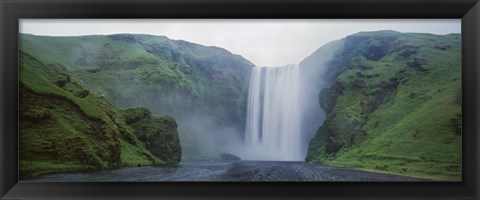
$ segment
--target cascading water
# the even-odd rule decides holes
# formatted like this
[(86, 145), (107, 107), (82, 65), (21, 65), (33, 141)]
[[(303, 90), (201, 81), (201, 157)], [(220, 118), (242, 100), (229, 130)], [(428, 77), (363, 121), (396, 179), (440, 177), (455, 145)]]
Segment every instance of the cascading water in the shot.
[(301, 148), (301, 130), (300, 123), (301, 121), (299, 89), (299, 69), (298, 65), (289, 65), (281, 67), (255, 67), (252, 72), (249, 88), (246, 127), (246, 136), (245, 138), (248, 155), (244, 158), (252, 160), (271, 160), (294, 161), (304, 160)]

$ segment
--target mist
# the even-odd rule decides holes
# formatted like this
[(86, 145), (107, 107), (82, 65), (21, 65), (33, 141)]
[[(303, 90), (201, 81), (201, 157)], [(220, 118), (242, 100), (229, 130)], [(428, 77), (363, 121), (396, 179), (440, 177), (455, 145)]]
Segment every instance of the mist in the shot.
[(249, 89), (245, 138), (245, 149), (241, 153), (243, 157), (249, 160), (262, 160), (303, 161), (307, 153), (310, 140), (314, 137), (318, 129), (322, 124), (325, 119), (325, 113), (320, 106), (319, 94), (322, 89), (329, 85), (331, 81), (330, 74), (333, 70), (329, 69), (328, 62), (336, 50), (343, 46), (343, 40), (339, 40), (324, 45), (310, 56), (306, 58), (298, 65), (288, 65), (276, 67), (257, 67), (252, 70)]
[[(236, 156), (240, 151), (239, 147), (243, 142), (243, 134), (244, 130), (234, 126), (228, 126), (224, 125), (210, 115), (203, 113), (191, 113), (189, 116), (177, 117), (178, 130), (183, 151), (187, 151), (191, 155), (182, 156), (182, 160), (214, 159), (219, 159), (223, 153), (235, 154)], [(231, 148), (235, 146), (237, 148)]]
[[(257, 122), (257, 128), (266, 126), (267, 117), (276, 118), (265, 131), (270, 131), (261, 133), (264, 142), (253, 145), (250, 141), (252, 137), (248, 130), (251, 129), (249, 122), (249, 117), (245, 116), (246, 122), (239, 121), (234, 124), (226, 124), (217, 116), (204, 109), (200, 102), (187, 96), (177, 94), (175, 103), (167, 105), (148, 105), (154, 114), (161, 115), (170, 115), (174, 117), (178, 125), (178, 130), (183, 152), (182, 160), (213, 160), (220, 159), (223, 153), (233, 154), (245, 160), (303, 161), (307, 153), (309, 142), (325, 119), (325, 115), (319, 103), (319, 92), (331, 82), (327, 77), (329, 71), (327, 62), (330, 57), (328, 53), (336, 48), (327, 45), (316, 52), (312, 58), (307, 58), (298, 65), (291, 65), (276, 67), (255, 67), (259, 71), (263, 71), (261, 76), (265, 78), (267, 70), (273, 71), (285, 68), (296, 68), (297, 72), (296, 84), (280, 79), (270, 83), (270, 87), (257, 91), (263, 98), (269, 98), (268, 103), (264, 102), (256, 109), (261, 109), (265, 106), (270, 107), (270, 114), (262, 114), (262, 119)], [(251, 99), (252, 85), (250, 85), (248, 99)], [(293, 72), (284, 70), (285, 76)], [(309, 62), (315, 57), (315, 65)], [(254, 78), (254, 69), (250, 77)], [(266, 84), (263, 79), (262, 88)], [(249, 111), (245, 108), (247, 115)], [(249, 83), (252, 84), (252, 78)]]
[[(115, 99), (116, 103), (124, 105), (123, 107), (144, 106), (148, 107), (154, 115), (167, 115), (171, 116), (175, 119), (182, 149), (182, 160), (212, 160), (219, 159), (223, 153), (238, 154), (243, 150), (239, 147), (244, 144), (244, 135), (245, 129), (243, 121), (238, 121), (233, 124), (226, 123), (220, 116), (216, 116), (205, 104), (209, 102), (203, 102), (198, 99), (194, 98), (188, 94), (178, 93), (165, 93), (160, 90), (149, 94), (146, 101), (142, 102), (135, 102), (135, 98), (127, 99)], [(166, 95), (171, 100), (167, 102), (157, 102), (153, 100), (162, 95)], [(145, 96), (145, 94), (137, 94), (140, 96)]]
[(344, 39), (333, 41), (322, 46), (299, 64), (300, 70), (300, 89), (299, 93), (300, 97), (301, 113), (301, 138), (302, 154), (304, 158), (307, 153), (310, 140), (314, 137), (317, 131), (326, 118), (324, 110), (320, 106), (320, 99), (319, 95), (322, 89), (323, 89), (332, 83), (333, 77), (332, 73), (335, 73), (335, 70), (330, 68), (329, 62), (332, 57), (338, 50), (343, 48)]
[[(184, 91), (178, 91), (171, 86), (166, 85), (161, 87), (153, 85), (143, 89), (141, 85), (121, 83), (123, 90), (117, 90), (110, 88), (98, 88), (100, 93), (105, 94), (117, 105), (123, 108), (142, 106), (147, 107), (154, 115), (170, 115), (176, 120), (182, 151), (182, 160), (220, 159), (223, 153), (233, 154), (243, 159), (250, 160), (274, 160), (303, 161), (307, 153), (309, 143), (325, 119), (325, 115), (320, 106), (319, 93), (332, 81), (327, 78), (332, 70), (328, 68), (328, 62), (334, 51), (344, 44), (342, 39), (325, 45), (298, 64), (273, 67), (255, 67), (245, 76), (248, 92), (243, 95), (247, 102), (239, 108), (232, 104), (221, 105), (227, 107), (223, 112), (211, 110), (220, 105), (215, 105), (215, 98), (210, 98), (211, 94), (207, 92), (203, 95), (208, 99), (200, 99)], [(252, 97), (252, 81), (255, 75), (262, 80), (256, 87), (262, 87), (256, 91), (259, 99), (255, 102), (250, 102)], [(262, 117), (262, 119), (249, 119), (248, 113), (253, 111), (247, 106), (256, 102), (257, 118)], [(225, 119), (230, 109), (236, 110), (244, 115), (237, 119)], [(263, 129), (252, 134), (252, 120), (256, 120), (255, 130)], [(82, 48), (95, 49), (91, 44), (82, 43)], [(270, 71), (268, 86), (266, 86), (267, 71)], [(257, 68), (259, 73), (254, 74)], [(260, 138), (255, 141), (251, 138)], [(291, 73), (296, 73), (294, 78)], [(284, 70), (288, 68), (296, 70)], [(270, 111), (262, 111), (266, 108)]]

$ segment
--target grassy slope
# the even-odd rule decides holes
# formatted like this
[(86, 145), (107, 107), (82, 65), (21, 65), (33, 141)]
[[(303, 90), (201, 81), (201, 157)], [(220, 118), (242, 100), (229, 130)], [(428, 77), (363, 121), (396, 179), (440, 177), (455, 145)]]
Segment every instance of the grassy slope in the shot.
[[(20, 111), (20, 176), (24, 178), (53, 172), (88, 171), (123, 166), (143, 165), (169, 162), (170, 163), (178, 162), (180, 157), (179, 143), (175, 128), (158, 127), (164, 129), (158, 132), (170, 135), (172, 130), (177, 137), (174, 145), (177, 151), (174, 155), (165, 156), (160, 153), (154, 153), (147, 148), (145, 142), (137, 139), (136, 129), (124, 121), (129, 116), (111, 104), (103, 97), (99, 95), (88, 93), (81, 81), (71, 76), (70, 70), (74, 68), (59, 55), (62, 48), (51, 48), (53, 52), (42, 51), (34, 48), (41, 44), (32, 45), (29, 41), (21, 40), (20, 47), (20, 80), (21, 84)], [(148, 121), (157, 117), (149, 115), (144, 117), (140, 120)], [(161, 141), (168, 144), (168, 141)]]
[(183, 41), (171, 40), (163, 36), (135, 35), (123, 35), (67, 37), (46, 37), (27, 35), (22, 35), (22, 40), (25, 45), (23, 50), (45, 60), (63, 65), (88, 88), (94, 93), (101, 94), (118, 106), (125, 108), (140, 106), (149, 108), (154, 114), (167, 114), (175, 117), (182, 131), (182, 144), (186, 158), (198, 156), (205, 148), (200, 146), (196, 148), (196, 144), (188, 139), (201, 134), (198, 127), (190, 127), (188, 123), (192, 116), (209, 116), (216, 123), (242, 130), (245, 124), (246, 100), (250, 71), (253, 66), (250, 62), (221, 48), (203, 46)]
[[(437, 179), (459, 180), (461, 176), (461, 135), (458, 131), (461, 111), (461, 65), (460, 36), (456, 34), (443, 36), (424, 34), (402, 34), (394, 32), (357, 33), (359, 41), (353, 41), (358, 38), (349, 38), (353, 45), (350, 49), (339, 52), (336, 59), (346, 59), (338, 67), (341, 73), (330, 87), (322, 91), (321, 98), (324, 102), (330, 100), (334, 101), (330, 108), (324, 103), (324, 110), (331, 110), (326, 120), (311, 143), (309, 154), (306, 159), (312, 162), (320, 162), (333, 165), (344, 166)], [(376, 45), (388, 42), (388, 53), (379, 59), (375, 58), (367, 59), (373, 48), (368, 47)], [(344, 87), (341, 93), (332, 89), (335, 83)], [(413, 64), (416, 57), (421, 66)], [(384, 36), (393, 36), (385, 41)], [(339, 95), (336, 99), (330, 97)]]

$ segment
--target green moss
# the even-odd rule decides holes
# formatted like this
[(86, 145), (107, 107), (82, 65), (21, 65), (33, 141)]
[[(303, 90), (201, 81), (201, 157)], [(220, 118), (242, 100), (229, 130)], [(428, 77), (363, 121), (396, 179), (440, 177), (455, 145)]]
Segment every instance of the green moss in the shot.
[(140, 166), (156, 164), (164, 164), (165, 162), (154, 156), (142, 146), (136, 146), (122, 140), (121, 143), (121, 165), (124, 166)]
[[(187, 42), (173, 40), (160, 36), (122, 34), (106, 36), (56, 37), (37, 36), (22, 34), (20, 38), (20, 48), (23, 54), (49, 64), (54, 64), (64, 67), (63, 71), (68, 71), (72, 78), (89, 91), (89, 96), (77, 88), (72, 88), (67, 82), (65, 87), (59, 87), (57, 91), (51, 91), (49, 87), (45, 87), (56, 77), (48, 77), (44, 80), (29, 79), (37, 74), (46, 74), (33, 68), (24, 69), (25, 84), (38, 92), (55, 92), (74, 101), (90, 116), (103, 119), (102, 112), (98, 112), (89, 97), (92, 94), (103, 95), (110, 101), (121, 108), (146, 107), (155, 114), (165, 114), (176, 116), (178, 123), (186, 123), (190, 116), (183, 113), (197, 113), (202, 116), (209, 115), (221, 125), (233, 127), (242, 130), (245, 126), (248, 83), (251, 69), (254, 65), (240, 56), (234, 55), (223, 49), (215, 47), (208, 47)], [(191, 137), (198, 133), (194, 131), (181, 133), (186, 136)], [(203, 149), (194, 149), (185, 153), (192, 154)], [(73, 91), (78, 90), (73, 95), (64, 92), (66, 90)], [(183, 146), (193, 146), (193, 143), (184, 143)]]
[[(179, 162), (179, 158), (162, 160), (162, 152), (158, 150), (153, 154), (147, 147), (144, 142), (140, 141), (133, 132), (137, 131), (126, 123), (133, 123), (125, 119), (124, 112), (112, 104), (104, 97), (95, 92), (91, 93), (77, 76), (73, 75), (71, 67), (64, 67), (69, 64), (63, 60), (56, 60), (56, 56), (42, 54), (31, 49), (37, 47), (25, 45), (21, 47), (20, 70), (20, 129), (19, 133), (20, 153), (20, 178), (29, 178), (48, 173), (90, 171), (115, 168), (121, 166), (130, 166), (169, 163)], [(165, 140), (159, 141), (148, 148), (155, 149), (154, 145), (166, 146), (165, 145), (177, 146), (181, 156), (181, 151), (178, 139), (174, 140), (178, 135), (175, 125), (169, 132), (172, 141)], [(169, 118), (167, 120), (154, 122), (167, 127), (175, 123), (175, 119)], [(148, 112), (150, 118), (155, 118), (148, 110), (139, 108), (142, 112)], [(165, 153), (172, 154), (170, 151)]]
[[(130, 121), (133, 132), (138, 139), (144, 143), (146, 148), (154, 155), (162, 160), (167, 163), (176, 163), (180, 162), (182, 151), (180, 146), (180, 142), (179, 137), (177, 131), (177, 125), (175, 121), (172, 117), (166, 116), (159, 117), (150, 115), (148, 111), (147, 114), (141, 114), (142, 117), (137, 117), (135, 121)], [(133, 109), (129, 109), (125, 111), (126, 114), (129, 119), (132, 119), (132, 116), (139, 116), (138, 113), (145, 113), (145, 110), (140, 108)]]
[[(336, 66), (342, 69), (333, 84), (322, 91), (320, 99), (329, 103), (320, 103), (327, 113), (327, 118), (310, 144), (307, 161), (399, 174), (436, 179), (459, 180), (461, 176), (461, 137), (458, 123), (461, 110), (460, 100), (461, 94), (461, 70), (460, 37), (454, 34), (443, 36), (424, 34), (402, 34), (394, 32), (373, 32), (371, 33), (362, 33), (347, 37), (344, 48), (351, 48), (331, 59), (340, 59), (343, 66)], [(336, 91), (338, 81), (342, 83), (344, 87), (341, 93)], [(368, 46), (384, 45), (389, 48), (379, 50)], [(368, 52), (379, 55), (366, 56)], [(340, 148), (329, 148), (336, 145), (340, 145)]]
[[(109, 118), (99, 120), (90, 118), (84, 113), (72, 102), (56, 96), (47, 96), (36, 93), (22, 86), (21, 93), (20, 118), (21, 122), (20, 129), (20, 161), (27, 161), (20, 168), (20, 177), (27, 178), (48, 173), (107, 169), (112, 167), (146, 165), (169, 163), (178, 163), (181, 156), (181, 150), (176, 129), (176, 124), (173, 118), (165, 117), (146, 116), (149, 121), (141, 128), (148, 127), (148, 122), (156, 123), (155, 128), (146, 130), (151, 139), (157, 139), (157, 141), (146, 144), (138, 139), (134, 133), (139, 131), (134, 127), (130, 127), (125, 124), (125, 120), (121, 114), (113, 108), (108, 107), (113, 110), (103, 110)], [(97, 104), (97, 109), (102, 109), (110, 104)], [(162, 140), (158, 140), (156, 134), (162, 134)], [(143, 107), (136, 110), (147, 111)], [(167, 155), (177, 155), (174, 159)], [(159, 128), (154, 134), (147, 131), (155, 131)], [(175, 147), (174, 149), (164, 147)]]
[(49, 161), (35, 161), (21, 160), (19, 166), (21, 178), (31, 178), (46, 174), (62, 172), (86, 172), (95, 170), (95, 167), (91, 166), (78, 164), (79, 163), (65, 162), (57, 163)]

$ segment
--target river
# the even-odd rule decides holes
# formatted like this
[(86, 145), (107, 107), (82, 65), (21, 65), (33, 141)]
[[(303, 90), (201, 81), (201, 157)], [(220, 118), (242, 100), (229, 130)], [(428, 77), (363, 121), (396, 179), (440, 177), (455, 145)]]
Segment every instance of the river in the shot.
[(343, 181), (386, 181), (391, 182), (414, 181), (430, 181), (425, 179), (420, 179), (403, 176), (368, 172), (358, 170), (325, 166), (321, 165), (302, 162), (274, 161), (183, 161), (182, 163), (175, 165), (148, 166), (138, 167), (128, 167), (91, 173), (50, 174), (35, 179), (25, 180), (29, 181), (64, 182), (123, 182), (127, 181), (144, 182), (175, 181)]

